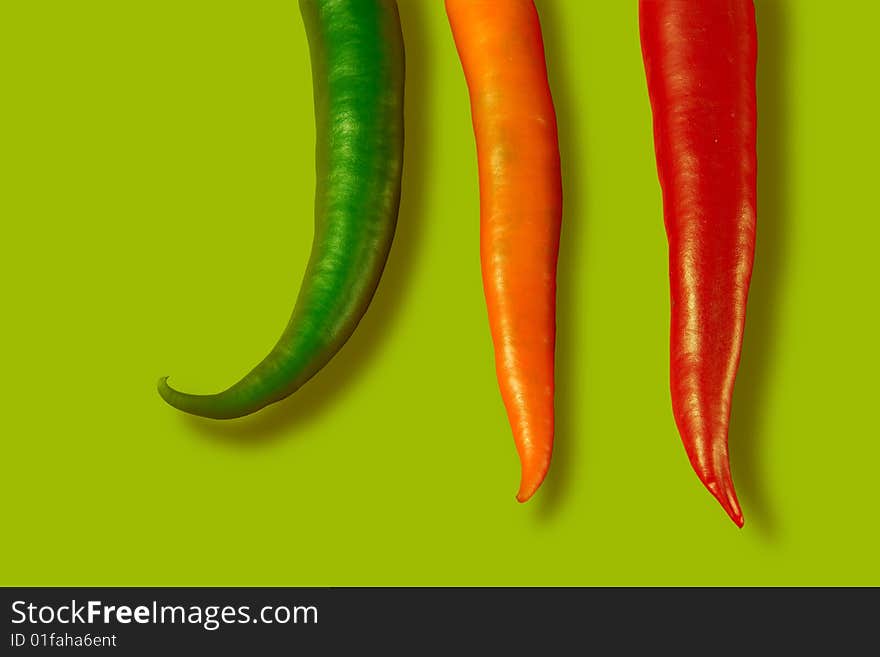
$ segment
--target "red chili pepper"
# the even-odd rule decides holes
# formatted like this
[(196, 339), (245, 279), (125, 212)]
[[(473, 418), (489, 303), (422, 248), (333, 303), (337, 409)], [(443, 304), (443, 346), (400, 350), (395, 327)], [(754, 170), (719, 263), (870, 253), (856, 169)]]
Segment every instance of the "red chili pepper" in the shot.
[(671, 297), (671, 387), (674, 416), (691, 464), (699, 477), (739, 527), (744, 521), (729, 472), (728, 429), (734, 383), (739, 361), (755, 244), (756, 204), (756, 78), (757, 35), (753, 0), (640, 0), (641, 43), (653, 116), (655, 148), (669, 245)]

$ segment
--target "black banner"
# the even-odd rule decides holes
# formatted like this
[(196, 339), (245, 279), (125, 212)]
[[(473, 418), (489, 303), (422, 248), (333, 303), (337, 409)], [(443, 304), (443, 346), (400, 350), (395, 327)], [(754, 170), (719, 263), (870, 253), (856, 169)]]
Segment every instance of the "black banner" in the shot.
[(543, 588), (6, 588), (2, 590), (5, 625), (2, 654), (32, 654), (85, 648), (119, 654), (187, 654), (191, 650), (262, 654), (334, 654), (361, 649), (397, 649), (419, 654), (444, 649), (468, 654), (475, 651), (492, 653), (506, 646), (522, 651), (578, 653), (625, 654), (635, 650), (667, 648), (691, 651), (792, 649), (797, 646), (833, 649), (836, 655), (847, 649), (876, 649), (877, 589)]

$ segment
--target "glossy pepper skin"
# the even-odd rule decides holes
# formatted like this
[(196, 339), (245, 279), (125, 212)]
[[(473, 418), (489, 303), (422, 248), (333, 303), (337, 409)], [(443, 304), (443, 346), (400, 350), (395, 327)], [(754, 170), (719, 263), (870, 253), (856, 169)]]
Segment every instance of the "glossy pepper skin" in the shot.
[(525, 502), (540, 486), (549, 468), (554, 436), (554, 360), (556, 317), (556, 273), (561, 224), (562, 190), (556, 118), (547, 76), (541, 28), (533, 0), (446, 0), (446, 10), (469, 90), (478, 161), (480, 197), (480, 248), (483, 284), (494, 348), (497, 377), (521, 463), (521, 479), (517, 500)]
[(739, 362), (755, 245), (756, 209), (756, 79), (757, 33), (753, 0), (642, 0), (639, 5), (642, 49), (653, 116), (655, 147), (668, 241), (671, 293), (671, 390), (674, 416), (691, 464), (701, 480), (739, 527), (744, 523), (729, 469), (728, 430), (734, 383)]
[(159, 393), (171, 405), (190, 414), (220, 419), (242, 417), (289, 396), (321, 369), (350, 337), (368, 307), (381, 276), (395, 232), (400, 196), (403, 153), (404, 48), (396, 2), (392, 0), (299, 0), (309, 42), (312, 66), (316, 125), (316, 157), (315, 231), (311, 254), (295, 306), (287, 326), (274, 348), (253, 370), (225, 391), (210, 395), (192, 395), (171, 388), (164, 377), (159, 383)]

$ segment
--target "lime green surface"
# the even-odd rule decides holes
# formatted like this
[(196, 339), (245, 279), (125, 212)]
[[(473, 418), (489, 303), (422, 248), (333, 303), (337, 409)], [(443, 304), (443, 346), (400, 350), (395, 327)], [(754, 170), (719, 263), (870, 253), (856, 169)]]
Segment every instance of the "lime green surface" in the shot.
[(865, 2), (759, 1), (760, 191), (758, 252), (731, 435), (732, 464), (746, 519), (744, 530), (736, 529), (691, 472), (671, 418), (667, 380), (668, 301), (665, 245), (637, 30), (637, 2), (539, 1), (559, 119), (566, 201), (560, 269), (558, 443), (548, 481), (529, 504), (515, 503), (519, 467), (494, 378), (478, 263), (476, 166), (466, 90), (440, 2), (401, 0), (400, 9), (408, 51), (407, 138), (402, 209), (397, 237), (374, 303), (350, 342), (330, 365), (295, 396), (254, 416), (224, 423), (187, 417), (164, 404), (154, 388), (160, 374), (195, 392), (218, 391), (247, 371), (272, 347), (289, 316), (311, 245), (314, 129), (307, 43), (295, 1), (0, 2), (0, 193), (2, 301), (2, 421), (0, 583), (117, 585), (704, 584), (880, 584), (877, 465), (880, 455), (877, 425), (877, 103), (874, 43), (880, 8)]

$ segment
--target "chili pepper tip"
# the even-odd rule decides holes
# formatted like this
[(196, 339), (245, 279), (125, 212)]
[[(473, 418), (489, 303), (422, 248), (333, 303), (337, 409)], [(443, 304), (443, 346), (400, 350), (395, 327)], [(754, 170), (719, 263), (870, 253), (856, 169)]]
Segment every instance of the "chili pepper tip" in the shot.
[(540, 476), (534, 477), (536, 476), (529, 477), (523, 476), (521, 482), (519, 490), (516, 496), (516, 500), (520, 503), (523, 503), (529, 500), (534, 494), (540, 486), (544, 478), (544, 472)]
[(157, 388), (160, 396), (168, 403), (173, 406), (177, 407), (177, 404), (174, 403), (175, 399), (175, 394), (180, 394), (167, 383), (169, 376), (164, 376), (159, 378)]
[(727, 481), (721, 485), (717, 482), (704, 482), (704, 484), (709, 491), (718, 501), (734, 523), (741, 529), (744, 524), (744, 518), (731, 482)]
[(157, 389), (159, 393), (162, 398), (167, 400), (167, 396), (166, 394), (170, 386), (167, 385), (168, 376), (164, 376), (159, 378), (157, 385)]

